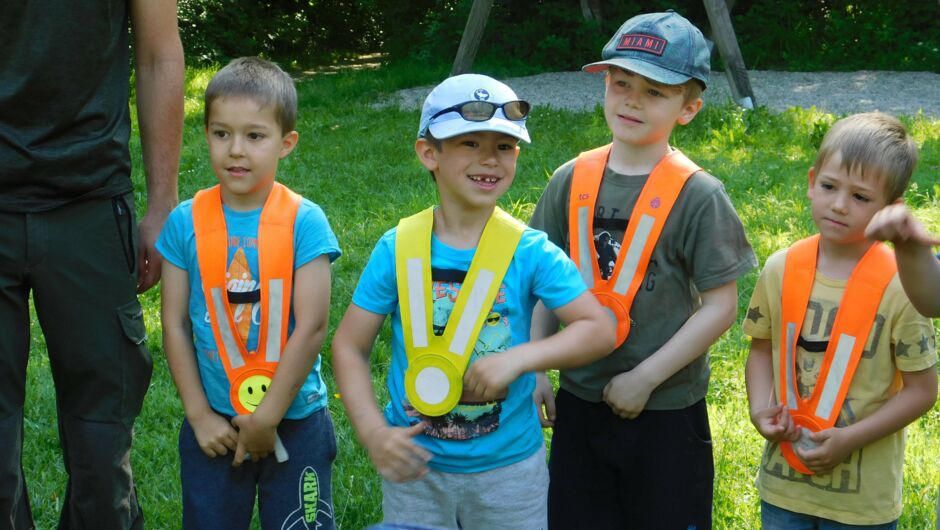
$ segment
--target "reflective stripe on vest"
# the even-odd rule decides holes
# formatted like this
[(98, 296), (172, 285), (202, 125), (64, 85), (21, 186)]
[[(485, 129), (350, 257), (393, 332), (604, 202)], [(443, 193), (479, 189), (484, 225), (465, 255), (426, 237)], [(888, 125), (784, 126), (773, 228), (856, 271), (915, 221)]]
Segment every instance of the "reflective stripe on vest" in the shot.
[(595, 206), (611, 145), (581, 153), (574, 166), (569, 203), (569, 251), (585, 282), (616, 323), (618, 347), (625, 341), (631, 329), (630, 309), (643, 281), (654, 248), (679, 194), (690, 176), (701, 169), (678, 150), (672, 150), (652, 170), (633, 208), (623, 240), (625, 247), (621, 248), (611, 277), (606, 280), (602, 279), (597, 259), (597, 252), (594, 244), (593, 225)]
[[(837, 420), (854, 374), (869, 337), (884, 292), (897, 271), (894, 253), (883, 243), (875, 243), (869, 248), (855, 267), (845, 287), (813, 393), (807, 400), (800, 397), (796, 381), (796, 348), (810, 299), (816, 268), (819, 239), (818, 234), (795, 243), (787, 252), (782, 285), (781, 330), (781, 347), (778, 395), (786, 405), (795, 423), (813, 432), (833, 427)], [(790, 442), (783, 441), (780, 448), (791, 467), (803, 474), (813, 474), (797, 456)], [(795, 443), (802, 448), (811, 448), (814, 444), (806, 433), (801, 430), (801, 440)]]
[(227, 293), (228, 239), (219, 186), (198, 192), (192, 201), (192, 210), (199, 268), (211, 325), (220, 357), (230, 384), (230, 400), (237, 414), (247, 414), (254, 410), (269, 387), (283, 348), (287, 341), (294, 259), (294, 223), (302, 197), (276, 182), (262, 209), (258, 230), (258, 252), (261, 299), (261, 326), (257, 352), (249, 352), (237, 331)]
[(430, 250), (434, 207), (399, 221), (396, 236), (396, 274), (404, 343), (409, 366), (405, 374), (406, 396), (414, 408), (426, 416), (440, 416), (450, 411), (458, 402), (462, 392), (462, 379), (483, 324), (492, 306), (526, 225), (497, 207), (487, 222), (442, 336), (435, 336), (432, 331), (432, 314), (433, 306)]

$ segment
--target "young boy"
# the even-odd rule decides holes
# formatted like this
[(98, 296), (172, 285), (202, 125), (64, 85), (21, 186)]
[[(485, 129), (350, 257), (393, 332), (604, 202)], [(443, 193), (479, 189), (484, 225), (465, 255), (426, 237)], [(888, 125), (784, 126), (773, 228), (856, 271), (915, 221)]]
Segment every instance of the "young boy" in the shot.
[[(709, 376), (706, 350), (735, 321), (738, 278), (757, 265), (742, 226), (721, 183), (668, 144), (673, 127), (690, 123), (702, 107), (701, 93), (709, 77), (709, 51), (699, 30), (677, 13), (644, 14), (627, 20), (604, 48), (601, 61), (584, 66), (587, 72), (605, 72), (604, 115), (612, 134), (612, 144), (583, 154), (557, 169), (536, 207), (531, 223), (571, 255), (588, 285), (618, 324), (617, 347), (609, 357), (579, 369), (561, 371), (550, 465), (549, 515), (551, 528), (622, 528), (624, 524), (641, 528), (709, 528), (711, 519), (713, 462), (705, 399)], [(533, 329), (535, 337), (556, 330), (557, 324), (538, 310)]]
[(205, 93), (205, 130), (211, 164), (219, 184), (180, 204), (171, 214), (156, 246), (163, 256), (162, 319), (167, 360), (185, 410), (179, 440), (184, 528), (249, 528), (256, 494), (263, 528), (287, 528), (300, 521), (310, 528), (333, 528), (331, 494), (331, 464), (337, 451), (318, 354), (327, 328), (330, 291), (330, 264), (341, 252), (321, 208), (274, 181), (279, 160), (287, 156), (296, 145), (297, 96), (291, 78), (275, 65), (256, 58), (235, 59), (212, 78)]
[(809, 176), (808, 197), (817, 234), (769, 257), (758, 280), (742, 328), (752, 339), (746, 371), (751, 420), (758, 432), (767, 439), (758, 480), (764, 529), (811, 528), (895, 528), (901, 511), (901, 484), (905, 426), (931, 408), (937, 396), (936, 354), (932, 324), (912, 307), (898, 280), (894, 257), (888, 247), (865, 236), (865, 229), (877, 211), (904, 194), (916, 160), (916, 147), (898, 120), (881, 113), (858, 114), (838, 121), (825, 136)]
[[(535, 383), (534, 370), (588, 362), (610, 351), (614, 332), (596, 301), (590, 296), (569, 259), (540, 232), (529, 229), (495, 206), (514, 180), (520, 140), (529, 141), (525, 120), (530, 106), (504, 84), (486, 76), (470, 74), (449, 78), (437, 86), (424, 101), (415, 149), (419, 162), (433, 174), (441, 204), (401, 221), (396, 229), (389, 230), (376, 245), (333, 341), (334, 367), (348, 416), (383, 480), (384, 521), (466, 529), (545, 529), (548, 481), (542, 435), (531, 399)], [(393, 344), (387, 383), (390, 400), (383, 417), (375, 401), (368, 360), (377, 334), (388, 313), (392, 315)], [(529, 342), (531, 311), (539, 299), (568, 325), (563, 332), (547, 340)]]
[(940, 255), (934, 255), (930, 247), (940, 245), (940, 237), (930, 234), (921, 222), (917, 220), (905, 206), (898, 202), (887, 206), (875, 215), (866, 230), (866, 235), (875, 240), (890, 240), (894, 245), (899, 277), (905, 292), (916, 309), (925, 316), (940, 317), (940, 299), (934, 290), (940, 285)]

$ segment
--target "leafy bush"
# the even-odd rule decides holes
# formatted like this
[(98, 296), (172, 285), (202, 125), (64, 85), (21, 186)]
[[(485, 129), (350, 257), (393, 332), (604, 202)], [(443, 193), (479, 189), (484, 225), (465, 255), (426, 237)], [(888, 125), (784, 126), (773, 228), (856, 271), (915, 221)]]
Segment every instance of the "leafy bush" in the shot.
[[(473, 0), (269, 0), (235, 3), (225, 0), (179, 0), (179, 19), (184, 44), (191, 63), (221, 62), (240, 55), (262, 55), (292, 67), (328, 63), (366, 52), (382, 51), (389, 62), (408, 62), (440, 68), (453, 62)], [(731, 16), (748, 68), (799, 71), (877, 69), (940, 71), (940, 7), (935, 1), (887, 2), (880, 0), (794, 0), (782, 4), (777, 0), (737, 0)], [(708, 33), (708, 17), (700, 0), (599, 0), (602, 22), (584, 20), (577, 0), (496, 0), (490, 13), (474, 68), (499, 75), (575, 69), (599, 58), (601, 48), (624, 20), (639, 13), (675, 9)]]
[(248, 55), (259, 55), (282, 62), (286, 66), (322, 63), (375, 49), (379, 40), (379, 24), (375, 17), (375, 5), (368, 1), (336, 0), (273, 0), (234, 3), (226, 0), (178, 0), (178, 16), (182, 40), (189, 61), (201, 64), (226, 61), (231, 58)]
[(749, 68), (800, 71), (838, 70), (842, 71), (871, 70), (940, 71), (940, 26), (936, 22), (940, 15), (940, 5), (936, 2), (885, 2), (878, 0), (793, 0), (784, 7), (778, 3), (765, 0), (751, 0), (736, 3), (733, 20), (745, 60)]

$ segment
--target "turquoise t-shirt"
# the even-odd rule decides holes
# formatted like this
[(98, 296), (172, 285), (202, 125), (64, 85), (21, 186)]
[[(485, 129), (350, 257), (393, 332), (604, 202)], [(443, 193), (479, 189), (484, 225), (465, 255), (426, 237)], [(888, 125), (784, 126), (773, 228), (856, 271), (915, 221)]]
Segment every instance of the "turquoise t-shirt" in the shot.
[[(416, 437), (417, 443), (432, 453), (431, 467), (440, 471), (455, 473), (480, 472), (512, 464), (533, 455), (542, 446), (542, 435), (532, 398), (535, 382), (534, 373), (526, 373), (511, 384), (505, 399), (482, 403), (461, 403), (445, 416), (424, 419), (429, 425), (426, 434)], [(539, 299), (551, 310), (573, 301), (587, 289), (570, 259), (540, 231), (526, 229), (515, 252), (492, 307), (478, 337), (470, 361), (493, 352), (499, 352), (529, 341), (532, 310)], [(392, 358), (387, 378), (390, 400), (385, 411), (386, 420), (393, 426), (407, 426), (419, 422), (419, 414), (405, 401), (404, 374), (408, 365), (404, 348), (396, 279), (395, 250), (396, 229), (391, 229), (379, 240), (361, 276), (352, 300), (354, 304), (370, 312), (392, 316)], [(475, 251), (451, 248), (432, 236), (431, 255), (433, 287), (433, 328), (436, 335), (442, 334)]]
[[(186, 200), (171, 212), (158, 239), (157, 248), (165, 260), (188, 272), (190, 289), (189, 310), (199, 371), (204, 390), (212, 408), (221, 414), (236, 415), (229, 398), (230, 385), (218, 354), (207, 310), (198, 264), (192, 212), (192, 200)], [(258, 264), (257, 235), (261, 209), (245, 212), (236, 211), (223, 207), (229, 242), (228, 253), (228, 271), (231, 276), (228, 290), (234, 292), (247, 292), (255, 290), (259, 279)], [(321, 208), (309, 200), (303, 199), (296, 217), (294, 233), (294, 270), (322, 255), (327, 255), (332, 263), (341, 253), (338, 243)], [(285, 419), (302, 419), (327, 405), (327, 390), (320, 373), (322, 360), (318, 357), (311, 371), (285, 415)], [(252, 304), (237, 304), (232, 307), (237, 332), (241, 334), (249, 351), (256, 349), (260, 330), (260, 301)], [(292, 306), (288, 332), (293, 330), (294, 323)]]

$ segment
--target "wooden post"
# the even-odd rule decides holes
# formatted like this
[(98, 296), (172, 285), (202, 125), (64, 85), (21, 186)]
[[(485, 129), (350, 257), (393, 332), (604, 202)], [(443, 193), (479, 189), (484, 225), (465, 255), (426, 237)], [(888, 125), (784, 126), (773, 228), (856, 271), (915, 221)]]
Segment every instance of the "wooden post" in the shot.
[(599, 27), (602, 22), (602, 15), (601, 11), (600, 0), (579, 0), (582, 15), (585, 21), (594, 22)]
[(720, 54), (725, 64), (726, 72), (733, 98), (739, 106), (748, 109), (753, 109), (756, 103), (747, 73), (746, 67), (732, 25), (728, 6), (724, 0), (704, 0), (705, 7)]
[(474, 62), (493, 1), (489, 0), (474, 0), (451, 72), (451, 76), (467, 73)]

